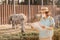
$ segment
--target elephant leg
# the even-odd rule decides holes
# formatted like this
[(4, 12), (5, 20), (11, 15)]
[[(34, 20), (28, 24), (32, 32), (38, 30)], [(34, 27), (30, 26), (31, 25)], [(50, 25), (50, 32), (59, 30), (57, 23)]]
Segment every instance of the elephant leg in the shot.
[(16, 22), (12, 21), (12, 29), (15, 29), (15, 23)]
[(15, 29), (15, 24), (12, 24), (12, 29)]
[(18, 28), (18, 24), (16, 24), (16, 30)]

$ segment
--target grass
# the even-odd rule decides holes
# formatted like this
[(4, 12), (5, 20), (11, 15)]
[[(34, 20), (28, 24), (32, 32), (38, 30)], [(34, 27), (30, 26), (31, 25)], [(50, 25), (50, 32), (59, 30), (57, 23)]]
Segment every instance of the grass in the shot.
[[(39, 33), (33, 31), (29, 33), (24, 33), (22, 34), (19, 32), (20, 33), (10, 34), (4, 33), (6, 34), (0, 34), (0, 40), (39, 40)], [(53, 40), (60, 40), (60, 29), (55, 29), (54, 33)]]
[[(26, 31), (25, 33), (21, 34), (20, 29), (16, 30), (9, 29), (5, 30), (0, 30), (0, 40), (39, 40), (39, 35), (37, 31), (36, 33), (36, 31), (31, 29)], [(60, 27), (59, 29), (55, 29), (54, 32), (53, 40), (60, 40)], [(5, 26), (5, 25), (4, 24), (4, 26)], [(18, 31), (18, 32), (17, 33), (17, 31)], [(7, 33), (6, 34), (6, 32), (7, 32)], [(14, 34), (14, 32), (15, 32), (15, 33)]]
[(14, 34), (4, 34), (0, 35), (0, 40), (29, 40), (27, 39), (32, 40), (38, 40), (39, 38), (39, 34), (37, 33), (32, 33), (34, 32), (30, 33), (26, 33), (20, 34), (22, 33)]

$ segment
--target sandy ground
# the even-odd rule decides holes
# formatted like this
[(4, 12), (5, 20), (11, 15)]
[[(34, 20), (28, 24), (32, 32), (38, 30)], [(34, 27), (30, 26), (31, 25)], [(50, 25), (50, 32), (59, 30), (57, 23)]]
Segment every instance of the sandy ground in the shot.
[[(6, 33), (9, 34), (9, 33), (12, 34), (21, 32), (21, 26), (19, 25), (17, 25), (18, 28), (16, 29), (12, 29), (12, 25), (6, 24), (4, 25), (0, 25), (0, 34)], [(29, 32), (28, 33), (33, 31), (36, 32), (36, 30), (31, 28), (32, 27), (28, 25), (24, 25), (24, 28), (25, 32)]]

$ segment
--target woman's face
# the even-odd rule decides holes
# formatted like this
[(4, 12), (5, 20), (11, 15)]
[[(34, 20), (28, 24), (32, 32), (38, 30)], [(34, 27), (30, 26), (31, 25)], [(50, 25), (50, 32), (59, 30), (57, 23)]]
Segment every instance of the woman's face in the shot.
[(46, 17), (50, 16), (48, 15), (49, 13), (49, 11), (42, 10), (41, 13), (42, 17), (46, 18)]
[(46, 16), (45, 12), (41, 12), (42, 17), (45, 18)]

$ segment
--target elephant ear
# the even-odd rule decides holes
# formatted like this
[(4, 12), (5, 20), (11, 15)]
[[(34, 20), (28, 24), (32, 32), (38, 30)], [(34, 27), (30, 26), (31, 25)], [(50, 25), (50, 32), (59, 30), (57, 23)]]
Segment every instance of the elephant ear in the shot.
[(27, 16), (25, 14), (21, 13), (20, 12), (20, 16), (22, 16), (24, 20), (24, 24), (25, 23), (27, 22)]

